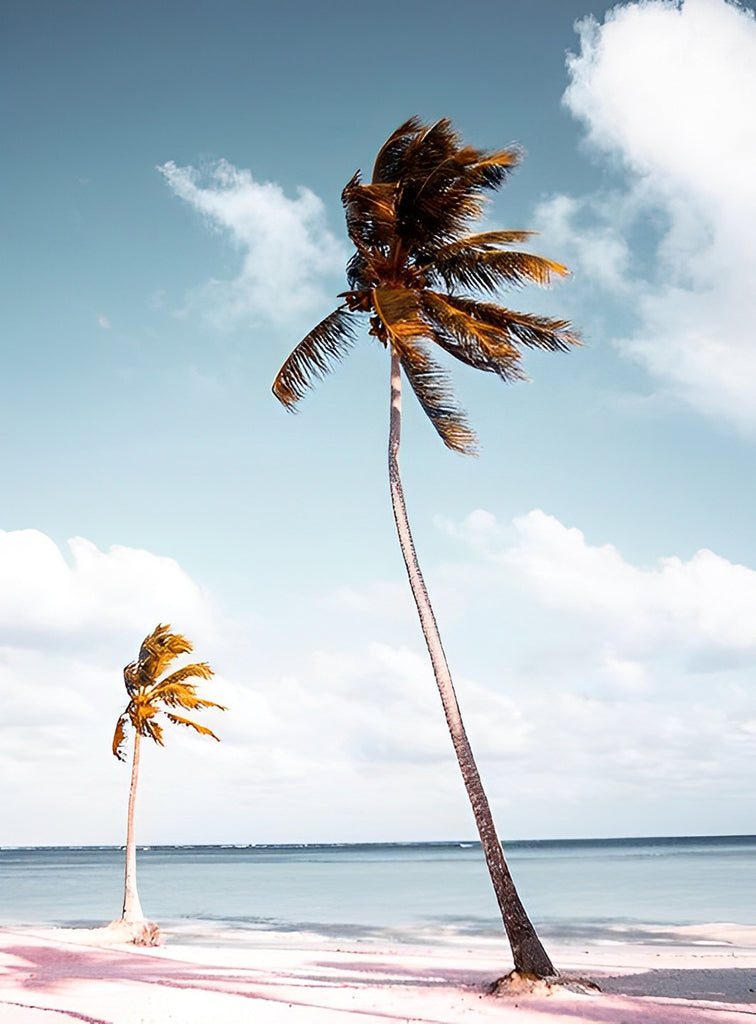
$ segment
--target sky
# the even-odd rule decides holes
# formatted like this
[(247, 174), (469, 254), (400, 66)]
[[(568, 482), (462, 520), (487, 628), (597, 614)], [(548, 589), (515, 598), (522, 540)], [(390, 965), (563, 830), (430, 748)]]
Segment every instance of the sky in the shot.
[(391, 516), (386, 467), (390, 368), (384, 350), (368, 336), (290, 415), (269, 391), (285, 355), (337, 302), (349, 253), (339, 193), (358, 167), (369, 173), (378, 146), (407, 116), (450, 117), (465, 141), (487, 150), (517, 143), (526, 158), (485, 210), (484, 226), (538, 229), (532, 249), (568, 265), (572, 275), (552, 288), (500, 295), (506, 306), (571, 319), (584, 344), (567, 354), (526, 353), (527, 382), (510, 385), (457, 364), (448, 368), (482, 445), (478, 459), (450, 453), (407, 396), (401, 464), (412, 527), (465, 719), (502, 839), (751, 833), (756, 766), (756, 483), (756, 349), (753, 344), (756, 261), (756, 22), (751, 2), (553, 0), (423, 0), (360, 8), (348, 3), (253, 5), (241, 0), (99, 3), (94, 0), (6, 0), (0, 7), (2, 154), (0, 603), (0, 846), (123, 843), (129, 769), (110, 754), (111, 735), (126, 699), (121, 672), (158, 621), (186, 634), (217, 673), (202, 692), (229, 709), (205, 716), (221, 743), (175, 729), (143, 758), (136, 820), (141, 844), (412, 841), (474, 838), (474, 829), (407, 586)]

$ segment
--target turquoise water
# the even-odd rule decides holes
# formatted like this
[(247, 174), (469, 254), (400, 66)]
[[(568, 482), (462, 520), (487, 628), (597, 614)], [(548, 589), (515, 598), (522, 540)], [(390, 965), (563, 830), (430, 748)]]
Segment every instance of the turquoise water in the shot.
[[(225, 847), (213, 846), (139, 848), (138, 886), (145, 914), (165, 926), (198, 926), (209, 933), (232, 929), (312, 930), (324, 934), (405, 936), (436, 930), (469, 935), (499, 935), (502, 929), (479, 844), (467, 843)], [(681, 925), (720, 922), (756, 925), (756, 837), (694, 838), (517, 842), (506, 846), (508, 862), (528, 912), (544, 934), (565, 937), (598, 934), (609, 926)], [(120, 915), (124, 851), (117, 848), (5, 848), (0, 851), (0, 924), (97, 926)]]

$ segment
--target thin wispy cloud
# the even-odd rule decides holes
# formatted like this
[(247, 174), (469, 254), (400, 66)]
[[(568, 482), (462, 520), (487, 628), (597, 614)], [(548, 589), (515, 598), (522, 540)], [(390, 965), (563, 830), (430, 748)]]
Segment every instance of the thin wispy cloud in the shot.
[[(567, 107), (586, 126), (588, 142), (596, 154), (624, 174), (624, 186), (606, 195), (555, 197), (540, 209), (541, 226), (574, 264), (578, 279), (613, 293), (635, 322), (630, 332), (613, 340), (627, 356), (644, 366), (662, 387), (703, 413), (727, 420), (745, 431), (756, 432), (756, 348), (753, 344), (753, 282), (756, 277), (756, 191), (753, 187), (753, 169), (756, 164), (756, 128), (752, 110), (756, 87), (756, 22), (752, 13), (727, 0), (648, 0), (615, 7), (600, 26), (592, 17), (579, 22), (580, 52), (567, 60), (571, 81), (563, 99)], [(654, 232), (652, 251), (633, 254), (628, 238), (638, 224)]]
[(284, 324), (316, 314), (332, 304), (333, 276), (342, 274), (347, 254), (345, 245), (334, 235), (327, 224), (324, 203), (309, 189), (300, 187), (291, 199), (277, 183), (256, 181), (249, 170), (237, 168), (223, 159), (200, 171), (191, 166), (180, 167), (170, 160), (158, 168), (174, 194), (200, 213), (210, 228), (225, 235), (241, 257), (238, 273), (228, 280), (212, 279), (198, 286), (190, 298), (190, 304), (197, 307), (214, 326), (222, 328), (257, 322)]

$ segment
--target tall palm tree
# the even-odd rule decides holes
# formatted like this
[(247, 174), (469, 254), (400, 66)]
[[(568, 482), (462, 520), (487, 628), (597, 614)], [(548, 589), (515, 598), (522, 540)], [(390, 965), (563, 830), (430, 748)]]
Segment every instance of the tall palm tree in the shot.
[(226, 709), (222, 706), (197, 696), (197, 685), (189, 681), (194, 678), (209, 679), (214, 671), (204, 662), (188, 664), (166, 676), (164, 672), (175, 658), (192, 650), (193, 646), (185, 636), (170, 632), (171, 626), (159, 624), (143, 641), (138, 658), (124, 668), (124, 681), (129, 700), (116, 725), (112, 746), (113, 755), (125, 762), (126, 728), (129, 723), (135, 731), (128, 808), (124, 896), (121, 921), (135, 927), (135, 934), (145, 922), (136, 885), (136, 851), (134, 833), (134, 812), (139, 773), (141, 738), (146, 737), (164, 746), (160, 715), (172, 723), (189, 727), (204, 735), (219, 739), (210, 729), (176, 713), (174, 709), (191, 710), (210, 708)]
[(360, 318), (369, 317), (369, 330), (390, 354), (389, 478), (392, 506), (401, 549), (444, 710), (517, 970), (543, 978), (556, 973), (521, 903), (510, 874), (464, 726), (436, 622), (417, 559), (406, 510), (399, 470), (402, 378), (403, 374), (444, 443), (456, 452), (475, 453), (477, 439), (455, 401), (450, 379), (431, 354), (433, 344), (474, 368), (494, 373), (507, 382), (525, 378), (518, 362), (522, 346), (562, 352), (578, 341), (566, 321), (514, 311), (470, 294), (533, 282), (543, 286), (568, 271), (560, 263), (507, 247), (527, 240), (533, 232), (502, 229), (469, 234), (470, 225), (482, 215), (485, 191), (499, 188), (520, 157), (513, 148), (487, 153), (464, 144), (445, 118), (428, 127), (412, 116), (387, 139), (376, 157), (371, 183), (365, 185), (357, 172), (342, 193), (348, 234), (356, 249), (346, 268), (349, 290), (339, 295), (344, 301), (297, 345), (281, 367), (272, 388), (277, 398), (289, 409), (352, 348)]

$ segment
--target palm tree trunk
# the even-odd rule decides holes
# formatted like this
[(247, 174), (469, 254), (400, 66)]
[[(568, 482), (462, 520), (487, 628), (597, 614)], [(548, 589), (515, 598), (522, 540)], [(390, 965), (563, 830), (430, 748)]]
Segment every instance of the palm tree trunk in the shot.
[(134, 747), (128, 805), (124, 896), (122, 915), (122, 920), (129, 923), (145, 921), (138, 895), (136, 879), (136, 850), (134, 832), (134, 812), (139, 770), (140, 752), (140, 734), (135, 730)]
[(512, 951), (515, 970), (542, 978), (556, 975), (556, 971), (544, 949), (520, 900), (506, 863), (502, 847), (466, 733), (436, 621), (418, 561), (409, 525), (399, 470), (399, 454), (401, 427), (401, 370), (399, 358), (392, 350), (391, 363), (391, 401), (389, 447), (389, 477), (392, 505), (400, 546), (440, 695), (446, 719), (481, 841), (486, 862)]

